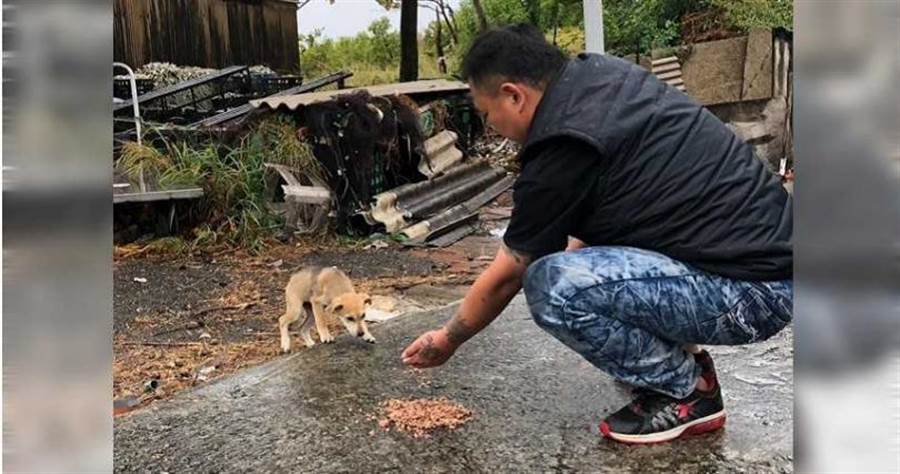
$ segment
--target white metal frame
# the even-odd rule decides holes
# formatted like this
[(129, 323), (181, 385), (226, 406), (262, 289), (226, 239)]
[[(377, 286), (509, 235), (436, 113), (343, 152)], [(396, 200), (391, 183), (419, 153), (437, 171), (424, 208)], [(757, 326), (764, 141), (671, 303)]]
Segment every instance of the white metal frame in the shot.
[[(131, 98), (136, 129), (137, 139), (137, 144), (142, 145), (142, 127), (137, 93), (136, 78), (133, 69), (126, 64), (118, 62), (113, 62), (113, 71), (117, 67), (124, 69), (127, 71), (129, 78), (131, 93)], [(146, 192), (146, 186), (143, 173), (141, 169), (139, 177), (140, 192)]]
[(119, 67), (127, 71), (129, 78), (134, 117), (136, 126), (137, 138), (137, 142), (140, 146), (142, 138), (142, 133), (140, 113), (137, 95), (136, 77), (132, 68), (126, 64), (118, 62), (113, 62), (113, 68)]

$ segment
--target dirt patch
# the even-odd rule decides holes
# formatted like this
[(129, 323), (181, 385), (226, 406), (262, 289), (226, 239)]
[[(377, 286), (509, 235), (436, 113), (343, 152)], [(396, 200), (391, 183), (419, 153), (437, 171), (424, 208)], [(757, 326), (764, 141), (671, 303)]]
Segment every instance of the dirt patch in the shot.
[(189, 311), (221, 296), (232, 282), (231, 266), (226, 263), (206, 263), (201, 260), (162, 261), (131, 260), (115, 263), (113, 275), (114, 283), (114, 330), (121, 331), (137, 319), (159, 314), (173, 314), (179, 311)]
[[(154, 399), (164, 398), (203, 382), (232, 373), (239, 369), (257, 364), (271, 359), (280, 353), (277, 345), (268, 340), (263, 340), (219, 345), (214, 343), (200, 342), (181, 345), (149, 346), (132, 344), (118, 338), (114, 344), (115, 357), (114, 366), (114, 384), (113, 389), (115, 398), (138, 397), (143, 404)], [(150, 384), (155, 382), (155, 388), (151, 389)]]
[[(401, 298), (408, 290), (426, 300), (421, 307), (444, 304), (461, 296), (463, 287), (472, 281), (480, 264), (452, 267), (447, 261), (470, 262), (464, 254), (453, 256), (453, 251), (410, 250), (393, 243), (390, 248), (300, 248), (288, 245), (274, 247), (261, 256), (242, 255), (196, 256), (173, 259), (139, 257), (119, 259), (114, 265), (114, 396), (132, 400), (131, 409), (238, 370), (280, 356), (276, 321), (284, 309), (284, 286), (293, 272), (306, 265), (337, 266), (350, 275), (358, 291)], [(298, 341), (294, 349), (305, 350)]]
[(286, 262), (297, 268), (307, 265), (326, 266), (336, 265), (354, 279), (368, 279), (386, 276), (398, 277), (409, 276), (422, 276), (429, 275), (435, 268), (434, 263), (425, 256), (418, 256), (408, 251), (399, 249), (369, 249), (364, 251), (338, 252), (325, 252), (308, 255), (294, 261)]

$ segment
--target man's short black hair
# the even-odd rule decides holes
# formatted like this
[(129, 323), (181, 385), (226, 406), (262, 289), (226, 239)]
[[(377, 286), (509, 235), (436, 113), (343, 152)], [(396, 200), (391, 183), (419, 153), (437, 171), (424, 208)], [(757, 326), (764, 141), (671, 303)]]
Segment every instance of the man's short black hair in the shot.
[(466, 55), (462, 67), (462, 76), (465, 81), (483, 87), (487, 87), (487, 81), (498, 79), (502, 81), (522, 82), (539, 89), (544, 89), (548, 82), (552, 80), (567, 61), (565, 54), (557, 47), (547, 42), (542, 33), (530, 24), (518, 24), (499, 28), (493, 28), (480, 34), (475, 40)]

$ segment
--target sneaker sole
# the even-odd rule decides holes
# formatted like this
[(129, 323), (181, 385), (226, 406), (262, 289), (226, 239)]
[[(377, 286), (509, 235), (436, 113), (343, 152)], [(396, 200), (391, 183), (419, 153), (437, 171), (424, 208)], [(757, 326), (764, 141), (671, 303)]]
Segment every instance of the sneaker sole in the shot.
[(640, 435), (632, 435), (612, 432), (605, 421), (601, 422), (600, 429), (602, 435), (616, 441), (628, 444), (650, 444), (666, 442), (673, 440), (682, 436), (702, 434), (720, 429), (724, 426), (726, 419), (726, 415), (724, 410), (718, 412), (663, 432)]

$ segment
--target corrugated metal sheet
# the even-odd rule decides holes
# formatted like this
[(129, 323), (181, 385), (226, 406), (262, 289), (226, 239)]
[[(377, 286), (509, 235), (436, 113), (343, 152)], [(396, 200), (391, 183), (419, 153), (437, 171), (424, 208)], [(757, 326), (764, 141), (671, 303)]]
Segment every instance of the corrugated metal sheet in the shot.
[(419, 164), (418, 169), (424, 176), (431, 178), (460, 163), (463, 158), (463, 152), (456, 147), (457, 134), (449, 130), (445, 130), (430, 138), (424, 142), (425, 155)]
[(681, 65), (677, 56), (672, 56), (664, 58), (658, 59), (652, 61), (652, 72), (660, 79), (683, 92), (686, 91), (682, 75)]
[(436, 215), (404, 229), (400, 233), (409, 239), (408, 244), (419, 245), (446, 246), (477, 230), (478, 226), (478, 209), (482, 207), (511, 187), (515, 180), (514, 176), (507, 175), (487, 187), (471, 198), (459, 204), (450, 207)]
[[(367, 217), (373, 224), (382, 223), (390, 234), (400, 232), (412, 239), (422, 238), (442, 227), (458, 221), (472, 211), (485, 204), (496, 195), (480, 204), (476, 201), (468, 202), (500, 183), (504, 190), (511, 185), (505, 170), (494, 167), (484, 160), (458, 166), (450, 170), (445, 174), (433, 179), (405, 185), (375, 196)], [(463, 206), (454, 210), (459, 204)]]
[(343, 89), (343, 90), (322, 91), (302, 94), (267, 98), (251, 101), (251, 105), (258, 108), (263, 107), (273, 109), (284, 108), (295, 111), (298, 107), (332, 100), (341, 95), (355, 92), (363, 89), (373, 96), (400, 95), (407, 95), (413, 97), (425, 94), (452, 93), (468, 91), (468, 86), (462, 82), (439, 79), (441, 80), (427, 80)]

